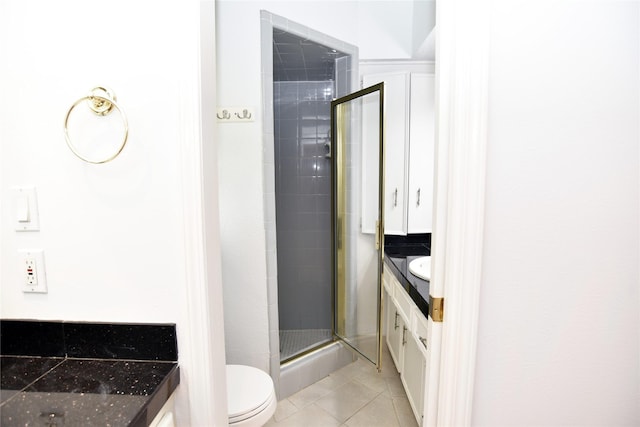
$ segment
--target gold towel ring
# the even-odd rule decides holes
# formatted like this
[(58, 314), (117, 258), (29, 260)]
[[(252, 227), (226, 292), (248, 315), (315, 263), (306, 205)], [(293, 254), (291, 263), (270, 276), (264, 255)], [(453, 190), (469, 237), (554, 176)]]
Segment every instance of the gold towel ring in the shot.
[[(116, 97), (111, 91), (103, 87), (96, 87), (87, 95), (79, 99), (71, 106), (66, 115), (64, 122), (65, 137), (68, 147), (77, 157), (86, 162), (94, 164), (100, 164), (108, 162), (117, 157), (122, 151), (126, 144), (128, 136), (128, 123), (123, 110), (116, 102)], [(124, 129), (124, 137), (117, 151), (108, 158), (100, 160), (94, 160), (86, 158), (78, 152), (73, 144), (69, 135), (68, 126), (69, 117), (76, 106), (87, 99), (89, 108), (97, 115), (103, 116), (107, 115), (112, 111), (114, 107), (118, 110), (122, 118)]]

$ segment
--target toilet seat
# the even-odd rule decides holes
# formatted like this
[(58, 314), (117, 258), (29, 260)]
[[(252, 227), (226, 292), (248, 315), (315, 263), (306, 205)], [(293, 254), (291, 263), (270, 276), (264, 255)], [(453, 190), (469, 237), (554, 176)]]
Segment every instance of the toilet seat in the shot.
[(275, 411), (277, 403), (273, 382), (269, 375), (259, 369), (250, 366), (236, 365), (226, 365), (227, 377), (227, 390), (228, 412), (229, 424), (237, 426), (245, 424), (262, 422), (254, 425), (261, 425), (267, 422), (271, 417)]

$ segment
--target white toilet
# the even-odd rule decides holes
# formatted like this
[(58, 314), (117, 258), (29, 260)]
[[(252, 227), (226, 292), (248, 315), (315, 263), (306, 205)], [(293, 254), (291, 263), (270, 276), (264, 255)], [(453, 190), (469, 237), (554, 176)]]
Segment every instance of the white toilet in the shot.
[(261, 370), (250, 366), (236, 365), (226, 365), (227, 379), (227, 394), (229, 421), (229, 426), (242, 427), (260, 427), (267, 423), (276, 411), (277, 401), (273, 382), (270, 376)]

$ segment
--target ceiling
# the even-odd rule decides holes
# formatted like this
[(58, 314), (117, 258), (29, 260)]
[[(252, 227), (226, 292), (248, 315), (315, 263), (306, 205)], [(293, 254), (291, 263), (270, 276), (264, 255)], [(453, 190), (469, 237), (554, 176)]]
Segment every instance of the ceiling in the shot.
[(335, 59), (346, 56), (346, 54), (318, 43), (311, 41), (283, 31), (274, 29), (273, 38), (273, 63), (274, 81), (319, 81), (334, 80)]

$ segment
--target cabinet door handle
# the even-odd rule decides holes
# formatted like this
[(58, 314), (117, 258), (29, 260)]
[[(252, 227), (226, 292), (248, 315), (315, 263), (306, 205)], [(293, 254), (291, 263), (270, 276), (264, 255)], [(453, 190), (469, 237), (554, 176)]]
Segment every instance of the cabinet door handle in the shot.
[(394, 327), (395, 330), (397, 330), (399, 326), (398, 323), (398, 313), (396, 310), (395, 314)]
[(406, 337), (407, 326), (403, 326), (402, 341), (402, 343), (403, 347), (406, 343), (407, 342)]
[(419, 339), (421, 343), (422, 343), (426, 350), (427, 348), (427, 339), (420, 336), (419, 335)]
[(394, 192), (394, 202), (393, 206), (396, 207), (397, 207), (398, 199), (398, 189), (396, 188)]
[(421, 190), (422, 189), (418, 188), (417, 193), (417, 199), (416, 206), (420, 207), (420, 200)]

